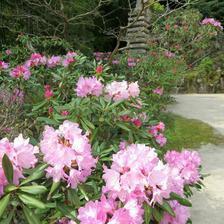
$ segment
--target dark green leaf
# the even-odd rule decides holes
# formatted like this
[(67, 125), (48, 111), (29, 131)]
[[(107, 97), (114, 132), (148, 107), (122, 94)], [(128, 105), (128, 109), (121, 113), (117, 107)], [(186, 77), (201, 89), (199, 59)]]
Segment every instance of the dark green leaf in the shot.
[(184, 198), (177, 194), (172, 192), (170, 195), (170, 199), (173, 200), (177, 200), (180, 204), (188, 207), (192, 207), (192, 205), (190, 201)]
[(2, 159), (2, 165), (4, 172), (5, 175), (9, 183), (12, 184), (13, 182), (13, 166), (10, 160), (6, 154), (5, 153)]
[(32, 210), (25, 206), (23, 206), (23, 211), (26, 219), (28, 223), (29, 224), (41, 224), (40, 220), (39, 219), (34, 213)]
[(150, 222), (152, 214), (152, 209), (145, 201), (144, 206), (144, 219), (145, 223), (144, 221), (145, 224), (150, 224)]
[(49, 200), (54, 192), (57, 190), (60, 185), (60, 182), (53, 182), (49, 193), (47, 199)]
[(7, 195), (3, 197), (0, 201), (0, 219), (3, 214), (9, 203), (10, 199), (10, 194), (7, 194)]
[(71, 208), (63, 204), (57, 204), (58, 211), (59, 210), (62, 214), (62, 215), (67, 217), (71, 219), (76, 219), (76, 213), (74, 208)]
[(160, 223), (163, 217), (163, 215), (161, 211), (157, 208), (156, 207), (152, 209), (152, 212), (153, 216), (158, 223)]
[(24, 192), (31, 194), (41, 194), (47, 191), (47, 188), (43, 186), (37, 185), (34, 185), (30, 186), (26, 186), (20, 187), (20, 189), (23, 193)]
[(172, 216), (175, 217), (175, 214), (172, 208), (168, 202), (166, 201), (164, 201), (162, 205), (158, 204), (158, 206), (168, 213)]
[(40, 178), (44, 176), (45, 174), (44, 169), (47, 168), (48, 165), (46, 164), (42, 164), (40, 165), (36, 168), (33, 171), (30, 175), (30, 176), (26, 178), (26, 179), (21, 182), (20, 186), (21, 186), (28, 183)]
[(45, 209), (46, 207), (45, 203), (44, 203), (41, 201), (29, 195), (25, 194), (20, 194), (19, 192), (18, 196), (21, 201), (25, 204), (36, 208)]

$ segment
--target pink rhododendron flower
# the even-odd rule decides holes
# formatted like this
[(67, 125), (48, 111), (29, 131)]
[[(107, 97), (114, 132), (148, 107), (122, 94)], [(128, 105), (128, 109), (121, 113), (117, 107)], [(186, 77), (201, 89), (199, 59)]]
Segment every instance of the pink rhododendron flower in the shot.
[(52, 96), (53, 98), (53, 94), (54, 95), (50, 85), (45, 85), (44, 88), (44, 96), (48, 101)]
[(129, 58), (127, 59), (128, 67), (135, 67), (137, 64), (137, 59), (135, 58)]
[(103, 188), (103, 193), (107, 193), (110, 197), (115, 199), (118, 198), (123, 202), (125, 202), (131, 198), (135, 198), (139, 201), (145, 201), (151, 205), (155, 203), (155, 202), (162, 203), (163, 198), (168, 198), (170, 193), (170, 183), (169, 176), (170, 168), (162, 163), (157, 156), (154, 149), (148, 147), (143, 144), (133, 144), (128, 146), (124, 149), (113, 155), (113, 161), (110, 169), (104, 166), (104, 173), (103, 178), (106, 184)]
[(168, 151), (165, 155), (165, 160), (171, 168), (172, 167), (176, 168), (179, 170), (179, 174), (182, 178), (183, 179), (185, 184), (193, 184), (200, 180), (200, 176), (199, 171), (199, 167), (201, 164), (201, 160), (198, 153), (194, 151), (189, 151), (185, 150), (181, 152), (172, 151)]
[(170, 202), (169, 202), (172, 208), (175, 213), (175, 217), (174, 217), (167, 213), (165, 213), (163, 219), (160, 224), (186, 224), (188, 219), (190, 218), (190, 212), (188, 207), (180, 205), (177, 201), (172, 201)]
[(0, 70), (5, 69), (7, 69), (9, 67), (8, 63), (4, 62), (5, 61), (0, 61)]
[(143, 209), (139, 206), (136, 200), (132, 199), (125, 203), (123, 207), (118, 207), (118, 202), (111, 199), (105, 199), (107, 198), (103, 195), (101, 199), (102, 200), (93, 202), (93, 201), (88, 202), (85, 206), (80, 208), (79, 210), (78, 219), (80, 220), (80, 224), (141, 224), (143, 223), (143, 219), (142, 217), (143, 213)]
[(165, 136), (161, 133), (155, 136), (155, 138), (156, 142), (162, 147), (166, 144), (167, 140)]
[(165, 128), (165, 124), (162, 122), (157, 123), (159, 124), (150, 127), (149, 132), (155, 139), (158, 144), (162, 147), (166, 144), (167, 140), (165, 136), (161, 133), (159, 132), (164, 132)]
[(88, 95), (99, 96), (102, 94), (103, 88), (103, 84), (95, 77), (88, 77), (90, 78), (84, 77), (80, 77), (77, 83), (77, 88), (75, 90), (77, 94), (77, 96), (82, 97), (87, 97)]
[(79, 55), (77, 53), (72, 51), (68, 51), (66, 55), (66, 58), (73, 58)]
[(47, 60), (47, 64), (48, 68), (51, 68), (55, 67), (60, 64), (61, 60), (61, 57), (59, 56), (53, 56)]
[(12, 53), (13, 52), (9, 49), (8, 49), (4, 52), (8, 55), (11, 55)]
[(153, 90), (154, 95), (155, 94), (157, 94), (161, 96), (162, 94), (163, 96), (163, 88), (159, 88), (159, 87)]
[(164, 54), (165, 57), (170, 58), (174, 58), (175, 57), (175, 53), (173, 53), (169, 51), (165, 51)]
[(112, 61), (113, 66), (114, 65), (118, 65), (120, 63), (118, 59), (117, 61), (116, 59)]
[(64, 109), (61, 113), (62, 116), (68, 116), (69, 115), (69, 111), (65, 110)]
[(203, 19), (204, 20), (200, 23), (203, 25), (205, 25), (209, 24), (213, 26), (217, 27), (222, 30), (223, 30), (223, 25), (222, 27), (221, 22), (218, 22), (220, 21), (213, 19), (215, 18), (207, 18)]
[(127, 81), (117, 82), (118, 81), (114, 81), (111, 83), (106, 85), (105, 92), (107, 93), (107, 97), (110, 99), (114, 99), (112, 100), (117, 101), (127, 99), (129, 98), (128, 85)]
[(137, 119), (132, 119), (132, 123), (137, 127), (138, 127), (138, 128), (142, 126), (142, 121), (140, 119), (136, 118)]
[(107, 98), (112, 99), (115, 101), (118, 101), (128, 99), (131, 97), (136, 97), (138, 96), (140, 92), (137, 82), (128, 84), (127, 81), (123, 81), (119, 82), (118, 81), (114, 81), (111, 83), (106, 85), (105, 91), (107, 95), (106, 96)]
[(13, 69), (12, 70), (10, 73), (10, 76), (14, 78), (18, 78), (22, 77), (26, 80), (28, 80), (30, 78), (31, 74), (31, 73), (28, 67), (24, 65), (19, 65)]
[(140, 91), (139, 87), (138, 82), (133, 82), (129, 84), (128, 87), (128, 91), (130, 96), (133, 97), (138, 97), (140, 93)]
[(53, 107), (49, 107), (48, 109), (48, 113), (50, 116), (53, 112)]
[(103, 65), (98, 65), (96, 68), (95, 72), (98, 74), (102, 74), (103, 72), (103, 68), (104, 70)]
[(44, 55), (43, 57), (40, 53), (33, 53), (32, 55), (31, 53), (30, 59), (26, 61), (25, 65), (28, 67), (36, 67), (40, 65), (45, 65), (47, 61), (47, 59)]
[(62, 64), (64, 67), (67, 67), (74, 62), (75, 62), (75, 59), (71, 57), (66, 57), (68, 58), (63, 59)]
[(64, 121), (62, 125), (59, 126), (59, 129), (56, 130), (51, 127), (46, 126), (43, 134), (43, 138), (40, 144), (41, 150), (44, 155), (44, 161), (50, 165), (46, 170), (47, 172), (47, 177), (52, 177), (54, 182), (57, 182), (61, 180), (66, 181), (71, 188), (76, 188), (79, 183), (84, 182), (91, 173), (96, 164), (97, 160), (92, 157), (91, 152), (91, 146), (87, 137), (87, 136), (82, 134), (82, 130), (79, 128), (78, 124), (68, 121)]
[(32, 168), (34, 167), (37, 161), (35, 154), (39, 152), (38, 147), (35, 146), (35, 147), (30, 144), (29, 143), (29, 139), (24, 139), (22, 135), (21, 133), (17, 138), (14, 139), (14, 142), (10, 142), (7, 138), (3, 138), (0, 142), (0, 195), (4, 194), (3, 193), (4, 186), (8, 184), (6, 177), (5, 177), (2, 165), (2, 159), (5, 153), (8, 156), (13, 166), (14, 174), (13, 179), (13, 183), (16, 185), (20, 184), (19, 183), (19, 179), (24, 177), (23, 176), (23, 169), (27, 169)]

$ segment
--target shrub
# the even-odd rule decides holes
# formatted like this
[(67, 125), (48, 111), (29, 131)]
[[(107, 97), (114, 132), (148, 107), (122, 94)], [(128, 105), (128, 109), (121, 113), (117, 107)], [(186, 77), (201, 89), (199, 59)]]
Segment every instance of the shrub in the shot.
[[(178, 219), (184, 224), (189, 220), (189, 212), (187, 206), (192, 206), (187, 198), (192, 195), (192, 187), (201, 188), (200, 159), (196, 152), (185, 151), (182, 153), (168, 152), (164, 157), (163, 146), (167, 143), (164, 135), (165, 125), (160, 120), (160, 111), (165, 108), (168, 92), (172, 86), (171, 82), (176, 80), (176, 76), (171, 74), (172, 66), (175, 62), (175, 58), (163, 56), (144, 58), (140, 61), (135, 58), (121, 58), (120, 71), (122, 75), (118, 75), (116, 65), (110, 66), (102, 61), (98, 62), (89, 59), (80, 53), (70, 51), (62, 56), (50, 56), (37, 53), (33, 53), (23, 62), (15, 58), (20, 64), (13, 63), (13, 50), (9, 60), (5, 52), (3, 61), (9, 63), (7, 67), (1, 69), (1, 83), (4, 83), (3, 91), (9, 93), (8, 99), (2, 94), (1, 105), (10, 106), (10, 116), (15, 116), (14, 106), (19, 109), (14, 122), (6, 122), (2, 129), (8, 129), (7, 136), (11, 139), (3, 138), (0, 142), (0, 191), (1, 195), (0, 208), (0, 215), (2, 220), (10, 222), (29, 223), (101, 223), (143, 223), (143, 219), (147, 223), (171, 223)], [(183, 166), (179, 164), (180, 159), (186, 160)], [(23, 135), (16, 136), (22, 131)]]

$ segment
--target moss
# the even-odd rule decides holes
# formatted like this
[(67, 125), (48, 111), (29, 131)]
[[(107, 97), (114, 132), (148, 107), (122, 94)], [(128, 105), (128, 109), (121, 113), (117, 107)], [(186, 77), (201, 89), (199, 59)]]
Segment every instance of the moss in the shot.
[(196, 149), (200, 147), (202, 145), (210, 143), (216, 145), (224, 143), (224, 136), (221, 136), (223, 135), (217, 133), (211, 126), (205, 123), (198, 120), (193, 119), (189, 119), (173, 114), (169, 113), (164, 115), (165, 117), (167, 127), (166, 130), (165, 134), (167, 138), (167, 144), (165, 148), (166, 150), (177, 149), (175, 150), (180, 150), (184, 148), (191, 149)]

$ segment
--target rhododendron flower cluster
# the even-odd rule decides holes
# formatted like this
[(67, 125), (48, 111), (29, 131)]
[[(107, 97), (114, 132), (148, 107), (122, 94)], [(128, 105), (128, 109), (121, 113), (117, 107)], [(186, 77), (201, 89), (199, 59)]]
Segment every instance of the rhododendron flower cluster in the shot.
[(150, 126), (149, 132), (155, 139), (156, 141), (161, 147), (165, 145), (167, 141), (166, 137), (164, 136), (162, 132), (164, 132), (165, 128), (165, 124), (163, 122), (159, 122), (158, 124), (151, 127)]
[(75, 90), (77, 94), (77, 96), (82, 97), (87, 97), (88, 95), (99, 96), (102, 94), (103, 90), (103, 84), (95, 77), (85, 77), (81, 76), (78, 81), (77, 84), (77, 88)]
[(7, 69), (9, 65), (7, 65), (9, 64), (3, 61), (0, 61), (0, 70)]
[(165, 213), (163, 219), (160, 224), (186, 224), (188, 219), (190, 218), (190, 212), (188, 207), (180, 205), (177, 201), (172, 201), (170, 202), (169, 202), (172, 208), (175, 213), (175, 217), (174, 217), (167, 213)]
[(24, 65), (19, 65), (17, 66), (13, 69), (12, 70), (10, 73), (10, 76), (14, 78), (19, 78), (21, 77), (25, 79), (26, 80), (28, 80), (30, 78), (31, 74), (31, 73), (28, 67)]
[(222, 30), (223, 30), (223, 25), (222, 27), (221, 22), (218, 22), (220, 21), (213, 19), (215, 18), (207, 18), (203, 19), (204, 20), (200, 23), (203, 25), (205, 25), (209, 24), (213, 26), (217, 27)]
[(162, 94), (163, 96), (163, 90), (164, 92), (163, 88), (157, 87), (157, 88), (153, 90), (153, 93), (161, 96)]
[(78, 219), (80, 220), (80, 224), (135, 224), (139, 224), (143, 223), (143, 209), (138, 204), (136, 200), (135, 199), (131, 199), (125, 203), (122, 207), (120, 207), (118, 201), (116, 201), (112, 199), (107, 199), (103, 194), (100, 201), (92, 201), (88, 202), (85, 206), (80, 208), (79, 210)]
[(68, 121), (64, 121), (62, 125), (59, 126), (59, 129), (55, 130), (53, 127), (46, 126), (43, 134), (43, 138), (40, 144), (41, 151), (44, 155), (44, 161), (50, 165), (46, 170), (47, 172), (47, 177), (52, 177), (54, 182), (62, 180), (66, 181), (71, 188), (76, 188), (79, 183), (84, 182), (91, 173), (96, 164), (97, 160), (92, 157), (91, 152), (91, 146), (87, 137), (87, 136), (82, 134), (82, 130), (80, 129), (78, 124)]
[(11, 55), (12, 53), (13, 52), (9, 49), (8, 49), (6, 50), (5, 51), (6, 55)]
[(60, 56), (55, 56), (53, 55), (52, 57), (48, 58), (47, 63), (48, 68), (53, 68), (60, 64), (62, 59), (61, 58)]
[(169, 52), (171, 51), (165, 51), (164, 54), (164, 56), (168, 58), (172, 58), (175, 57), (175, 53)]
[(138, 61), (140, 60), (136, 58), (128, 58), (127, 61), (128, 67), (135, 67), (136, 66)]
[(169, 165), (170, 167), (174, 167), (178, 169), (180, 175), (184, 181), (184, 184), (193, 184), (200, 180), (199, 168), (201, 164), (201, 160), (199, 155), (198, 153), (194, 151), (189, 151), (185, 150), (181, 152), (173, 151), (168, 151), (165, 155), (165, 160)]
[[(168, 198), (171, 190), (169, 175), (170, 170), (168, 166), (163, 164), (159, 159), (156, 154), (155, 149), (148, 147), (143, 144), (131, 144), (124, 149), (113, 155), (113, 161), (110, 169), (104, 166), (104, 173), (103, 178), (106, 184), (103, 188), (103, 193), (107, 193), (109, 197), (114, 199), (119, 198), (123, 202), (127, 202), (130, 198), (134, 198), (141, 202), (145, 201), (151, 205), (157, 202), (162, 204), (163, 198)], [(121, 147), (124, 148), (124, 145)]]
[(62, 64), (64, 67), (68, 67), (68, 66), (76, 61), (75, 58), (77, 55), (77, 53), (75, 52), (70, 52), (70, 51), (64, 56), (66, 57), (62, 60)]
[(15, 138), (13, 142), (11, 142), (6, 138), (4, 138), (0, 140), (0, 195), (2, 195), (3, 194), (4, 186), (8, 184), (7, 180), (4, 173), (2, 165), (2, 159), (5, 154), (8, 156), (13, 166), (14, 174), (13, 179), (13, 183), (16, 185), (20, 184), (19, 183), (19, 179), (24, 177), (23, 176), (23, 169), (33, 168), (35, 165), (37, 161), (35, 154), (39, 152), (38, 147), (35, 146), (35, 147), (30, 144), (29, 143), (29, 139), (24, 139), (22, 135), (21, 133), (17, 138)]
[(97, 69), (95, 70), (97, 74), (102, 74), (103, 72), (103, 68), (104, 70), (103, 65), (99, 65), (95, 68)]
[(54, 93), (53, 95), (53, 90), (52, 90), (50, 85), (45, 85), (44, 88), (44, 97), (49, 100), (52, 96), (53, 98)]
[(111, 83), (106, 85), (105, 89), (106, 95), (106, 97), (115, 101), (118, 101), (128, 99), (131, 97), (138, 97), (140, 93), (140, 91), (139, 87), (138, 82), (135, 82), (129, 83), (126, 81), (117, 82), (119, 81), (114, 81)]
[(29, 58), (25, 63), (26, 66), (29, 67), (36, 67), (40, 65), (45, 65), (47, 61), (47, 59), (44, 55), (43, 57), (40, 53), (35, 53), (31, 54), (30, 60)]

